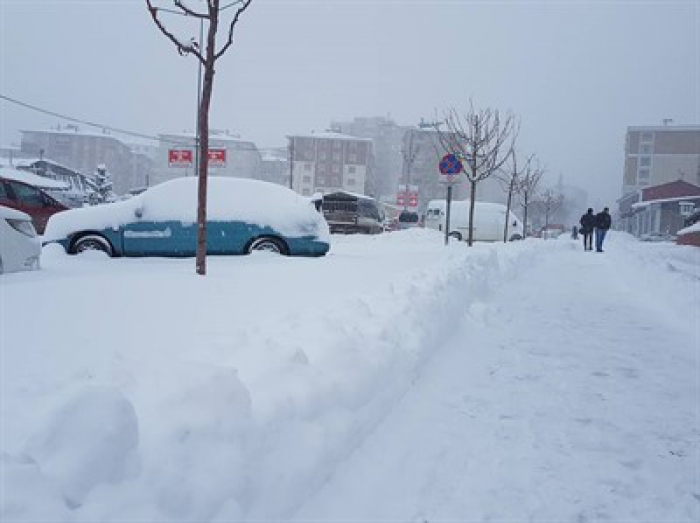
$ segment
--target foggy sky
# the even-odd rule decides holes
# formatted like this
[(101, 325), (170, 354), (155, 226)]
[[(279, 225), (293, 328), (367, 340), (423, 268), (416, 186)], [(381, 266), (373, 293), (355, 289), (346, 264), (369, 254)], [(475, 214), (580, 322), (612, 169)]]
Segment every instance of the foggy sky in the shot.
[[(700, 120), (700, 1), (589, 1), (343, 0), (254, 0), (238, 26), (235, 45), (218, 64), (210, 126), (233, 131), (261, 146), (286, 146), (285, 135), (326, 129), (331, 120), (367, 116), (390, 116), (400, 124), (415, 124), (449, 106), (464, 108), (471, 98), (476, 106), (511, 110), (523, 119), (518, 148), (523, 155), (535, 152), (547, 166), (551, 184), (559, 177), (588, 191), (593, 205), (613, 204), (620, 194), (625, 128), (631, 125), (660, 125), (663, 118), (672, 118), (675, 124), (697, 124)], [(148, 134), (192, 130), (196, 122), (196, 65), (194, 57), (181, 57), (153, 24), (142, 0), (0, 0), (0, 93), (64, 114)], [(0, 102), (0, 145), (20, 142), (19, 130), (55, 126), (59, 120)], [(197, 36), (198, 23), (177, 20), (179, 34)]]

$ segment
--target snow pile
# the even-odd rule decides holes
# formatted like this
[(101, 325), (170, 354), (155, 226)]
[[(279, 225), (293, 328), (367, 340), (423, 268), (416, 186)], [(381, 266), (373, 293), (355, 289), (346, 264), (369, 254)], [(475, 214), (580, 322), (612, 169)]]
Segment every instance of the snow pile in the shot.
[[(69, 257), (47, 250), (41, 275), (48, 295), (57, 297), (40, 331), (21, 331), (26, 321), (18, 314), (5, 314), (2, 327), (8, 331), (6, 367), (13, 372), (3, 384), (6, 433), (2, 468), (6, 483), (13, 485), (3, 499), (2, 515), (15, 520), (46, 519), (71, 521), (178, 520), (206, 521), (284, 517), (322, 484), (376, 426), (410, 386), (422, 366), (449, 338), (472, 304), (486, 299), (491, 289), (516, 277), (516, 269), (533, 256), (540, 243), (442, 247), (442, 236), (431, 231), (415, 230), (372, 238), (339, 238), (328, 260), (296, 260), (271, 256), (212, 259), (212, 275), (202, 282), (182, 260), (110, 260), (103, 257)], [(105, 309), (99, 281), (121, 281), (110, 288), (110, 307)], [(8, 284), (8, 297), (20, 300), (24, 279)], [(78, 332), (65, 329), (76, 317), (83, 318)], [(181, 300), (186, 295), (189, 303), (208, 303), (201, 312)], [(75, 278), (82, 273), (85, 282), (77, 289)], [(263, 274), (267, 279), (263, 292), (258, 284)], [(272, 288), (285, 291), (276, 296), (268, 293)]]

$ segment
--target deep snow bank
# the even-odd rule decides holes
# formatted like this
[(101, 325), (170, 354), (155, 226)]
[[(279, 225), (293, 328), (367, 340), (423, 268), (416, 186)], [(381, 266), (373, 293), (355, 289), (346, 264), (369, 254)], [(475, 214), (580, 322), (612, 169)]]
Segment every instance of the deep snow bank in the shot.
[[(42, 284), (55, 286), (45, 296), (55, 317), (29, 336), (10, 332), (6, 348), (3, 418), (18, 421), (3, 443), (2, 475), (6, 489), (0, 510), (6, 520), (49, 519), (53, 521), (194, 520), (201, 521), (284, 517), (321, 484), (379, 423), (407, 389), (423, 362), (442, 346), (469, 307), (486, 299), (492, 286), (507, 284), (538, 250), (572, 247), (565, 243), (529, 241), (516, 244), (442, 247), (442, 237), (426, 230), (371, 237), (338, 238), (328, 259), (308, 263), (262, 256), (242, 259), (213, 259), (213, 263), (236, 267), (230, 276), (214, 275), (203, 282), (183, 276), (181, 261), (108, 260), (102, 257), (69, 258), (53, 251), (45, 260)], [(309, 288), (308, 296), (295, 296), (296, 307), (267, 301), (269, 314), (252, 314), (247, 310), (268, 287), (291, 292)], [(194, 303), (208, 304), (193, 323), (197, 335), (173, 329), (174, 324), (190, 322), (193, 311), (171, 302), (184, 294)], [(25, 274), (7, 286), (7, 296), (18, 297), (35, 281)], [(79, 314), (86, 318), (77, 334), (61, 330)], [(110, 289), (110, 299), (105, 306), (104, 293), (88, 293), (96, 284)], [(146, 313), (154, 309), (173, 320), (161, 329), (158, 317)], [(108, 327), (115, 314), (126, 335)], [(282, 269), (288, 271), (285, 280), (274, 276)], [(21, 316), (6, 316), (13, 326)], [(234, 317), (244, 318), (244, 322), (225, 322)]]

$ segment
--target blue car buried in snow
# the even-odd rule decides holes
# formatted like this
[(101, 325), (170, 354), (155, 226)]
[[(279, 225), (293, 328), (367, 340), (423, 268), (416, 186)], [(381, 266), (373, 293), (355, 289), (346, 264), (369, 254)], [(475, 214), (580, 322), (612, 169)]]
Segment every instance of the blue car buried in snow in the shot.
[[(148, 256), (181, 257), (195, 256), (196, 250), (197, 178), (178, 178), (153, 187), (129, 200), (67, 211), (52, 216), (47, 225), (43, 243), (55, 242), (62, 245), (70, 255), (89, 250), (103, 251), (111, 256)], [(210, 177), (208, 181), (207, 202), (207, 254), (247, 254), (257, 250), (295, 256), (324, 256), (330, 248), (328, 225), (313, 201), (282, 186), (256, 180), (218, 177)]]

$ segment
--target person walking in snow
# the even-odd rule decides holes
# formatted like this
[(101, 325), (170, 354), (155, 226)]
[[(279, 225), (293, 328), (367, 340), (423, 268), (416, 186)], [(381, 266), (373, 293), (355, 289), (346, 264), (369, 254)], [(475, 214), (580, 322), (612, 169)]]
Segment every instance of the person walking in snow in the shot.
[(593, 213), (593, 209), (589, 208), (586, 214), (582, 215), (580, 222), (581, 227), (580, 227), (579, 231), (583, 237), (584, 250), (588, 251), (592, 249), (592, 239), (593, 231), (596, 225), (596, 217)]
[(601, 212), (596, 215), (595, 231), (596, 245), (596, 252), (603, 252), (603, 243), (606, 235), (611, 226), (611, 218), (608, 207), (605, 207)]

